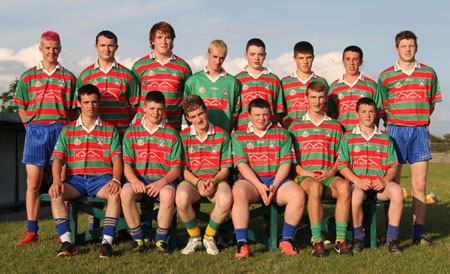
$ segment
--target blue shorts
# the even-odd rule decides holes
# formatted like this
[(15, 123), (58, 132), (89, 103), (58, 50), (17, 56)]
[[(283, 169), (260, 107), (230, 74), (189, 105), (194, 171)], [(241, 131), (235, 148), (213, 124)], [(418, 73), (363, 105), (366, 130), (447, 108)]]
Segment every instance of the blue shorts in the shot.
[[(368, 190), (364, 191), (366, 195), (366, 199), (364, 200), (372, 200), (376, 202), (377, 203), (382, 202), (382, 201), (377, 199), (377, 195), (379, 191), (371, 189), (372, 190)], [(350, 186), (355, 184), (353, 182), (349, 181)]]
[[(142, 196), (140, 200), (137, 201), (142, 202), (150, 202), (150, 201), (159, 203), (159, 201), (158, 197), (150, 197), (146, 194), (141, 194)], [(150, 184), (159, 180), (159, 179), (148, 180), (141, 177), (138, 177), (139, 180), (143, 182), (146, 186)], [(172, 187), (176, 189), (177, 187), (177, 185), (173, 182), (172, 182), (168, 184), (167, 185)], [(132, 182), (129, 181), (126, 181), (124, 184), (124, 185)]]
[(415, 126), (411, 127), (407, 126), (402, 126), (388, 125), (388, 133), (393, 140), (399, 163), (401, 164), (412, 163), (428, 160), (432, 158), (429, 145), (429, 134), (428, 130), (426, 126)]
[[(273, 184), (275, 177), (276, 176), (257, 176), (260, 181), (268, 187)], [(293, 181), (291, 179), (287, 178), (280, 183), (278, 189), (284, 184), (289, 181)], [(249, 181), (246, 178), (242, 177), (241, 177), (238, 179)]]
[(111, 182), (112, 177), (108, 175), (100, 176), (90, 176), (76, 175), (66, 177), (64, 182), (70, 185), (74, 188), (79, 192), (81, 196), (86, 196), (95, 197), (102, 187), (106, 185), (110, 180)]
[(32, 123), (28, 123), (26, 130), (26, 134), (25, 141), (22, 163), (34, 165), (39, 166), (45, 166), (51, 163), (50, 159), (58, 138), (60, 132), (65, 125), (64, 123), (58, 123), (46, 124)]

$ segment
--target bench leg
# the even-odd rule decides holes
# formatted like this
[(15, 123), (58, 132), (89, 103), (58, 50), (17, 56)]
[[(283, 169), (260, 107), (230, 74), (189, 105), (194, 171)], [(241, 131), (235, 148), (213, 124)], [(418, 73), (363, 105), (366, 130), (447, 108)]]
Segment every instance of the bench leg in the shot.
[(278, 222), (278, 206), (275, 204), (271, 204), (270, 207), (270, 234), (268, 242), (269, 244), (269, 250), (272, 251), (276, 251), (277, 249), (277, 242)]
[(78, 209), (77, 202), (75, 201), (71, 202), (70, 203), (70, 208), (69, 213), (70, 225), (71, 235), (72, 239), (71, 239), (74, 244), (80, 244), (77, 242), (78, 222)]

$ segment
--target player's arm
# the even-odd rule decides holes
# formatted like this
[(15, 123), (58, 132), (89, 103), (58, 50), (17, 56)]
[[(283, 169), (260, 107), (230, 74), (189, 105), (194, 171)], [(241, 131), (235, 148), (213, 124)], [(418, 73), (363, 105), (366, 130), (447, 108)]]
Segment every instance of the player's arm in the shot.
[(334, 164), (333, 168), (330, 170), (313, 170), (319, 175), (317, 179), (317, 180), (322, 181), (332, 177), (337, 173), (338, 167), (337, 160)]
[(300, 164), (297, 164), (295, 168), (296, 170), (296, 174), (298, 174), (300, 176), (308, 176), (314, 178), (312, 179), (316, 179), (318, 178), (318, 174), (311, 170), (307, 170), (303, 168)]
[(430, 115), (434, 112), (435, 108), (435, 104), (430, 104)]
[(128, 163), (124, 164), (124, 174), (127, 180), (130, 182), (133, 189), (135, 193), (139, 194), (146, 193), (146, 189), (145, 185), (136, 175), (133, 169)]
[(354, 174), (352, 170), (349, 168), (347, 167), (340, 170), (341, 175), (342, 175), (347, 179), (352, 182), (357, 186), (363, 190), (369, 190), (372, 188), (371, 184), (371, 180), (370, 180), (366, 178), (361, 178)]
[(395, 176), (397, 172), (397, 169), (395, 168), (389, 168), (386, 173), (386, 174), (383, 178), (374, 180), (372, 184), (374, 190), (381, 191), (386, 187), (389, 182), (394, 181)]
[(285, 163), (287, 164), (282, 164), (278, 169), (275, 176), (273, 184), (269, 187), (269, 195), (268, 200), (269, 198), (269, 203), (271, 202), (279, 186), (282, 182), (284, 180), (288, 177), (291, 169), (291, 164), (289, 163)]
[(269, 188), (259, 180), (257, 176), (246, 161), (238, 164), (238, 167), (239, 171), (243, 177), (247, 180), (256, 188), (262, 199), (265, 205), (269, 205), (270, 201), (269, 202), (268, 194)]
[(21, 120), (25, 127), (26, 128), (25, 118), (26, 114), (26, 110), (21, 108), (18, 108), (18, 114)]
[(58, 159), (54, 159), (53, 161), (52, 168), (53, 182), (48, 192), (51, 198), (56, 198), (63, 194), (64, 192), (64, 184), (62, 183), (61, 176), (62, 171), (63, 167), (63, 163), (59, 160)]
[(168, 184), (176, 180), (177, 178), (181, 173), (181, 168), (177, 167), (173, 168), (171, 168), (171, 169), (164, 177), (153, 183), (146, 186), (147, 190), (147, 195), (151, 196), (149, 197), (154, 197), (158, 196), (162, 188)]
[(121, 184), (120, 180), (123, 172), (123, 163), (121, 157), (116, 157), (113, 161), (113, 174), (112, 179), (108, 184), (109, 194), (113, 195), (119, 192), (121, 188)]

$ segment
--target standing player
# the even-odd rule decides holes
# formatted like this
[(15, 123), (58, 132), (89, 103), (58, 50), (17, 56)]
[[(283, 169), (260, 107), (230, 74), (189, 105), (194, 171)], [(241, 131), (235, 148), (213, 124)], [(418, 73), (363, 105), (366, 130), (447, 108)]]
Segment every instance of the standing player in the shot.
[(396, 182), (400, 183), (401, 168), (403, 164), (410, 163), (413, 198), (413, 243), (430, 246), (432, 242), (424, 237), (424, 230), (426, 206), (426, 180), (428, 168), (428, 161), (431, 157), (428, 127), (430, 123), (430, 117), (434, 110), (435, 104), (442, 101), (438, 79), (436, 73), (431, 67), (419, 63), (414, 59), (417, 51), (417, 37), (412, 31), (402, 31), (396, 35), (395, 40), (396, 44), (395, 48), (399, 58), (397, 63), (381, 73), (378, 82), (379, 89), (387, 117), (388, 133), (393, 139), (400, 165), (400, 170), (395, 178)]
[(326, 255), (322, 239), (322, 226), (323, 214), (322, 199), (337, 199), (335, 212), (336, 226), (336, 236), (335, 249), (339, 254), (344, 255), (351, 256), (352, 252), (347, 246), (345, 239), (347, 224), (350, 208), (350, 185), (340, 177), (336, 176), (337, 168), (337, 160), (338, 146), (342, 136), (342, 129), (340, 124), (326, 115), (324, 109), (327, 99), (328, 87), (323, 83), (316, 81), (310, 83), (306, 90), (306, 97), (309, 107), (308, 112), (300, 119), (295, 120), (290, 126), (289, 131), (293, 134), (294, 140), (294, 144), (297, 160), (296, 172), (297, 174), (297, 181), (304, 190), (308, 196), (308, 209), (311, 231), (313, 239), (313, 249), (312, 253), (314, 256), (321, 257)]
[(299, 119), (306, 114), (308, 107), (306, 100), (306, 88), (310, 82), (318, 81), (323, 83), (329, 87), (325, 79), (317, 75), (312, 70), (311, 71), (314, 59), (314, 51), (313, 47), (309, 42), (301, 41), (294, 46), (294, 52), (293, 59), (297, 67), (296, 71), (289, 76), (285, 77), (281, 80), (285, 104), (286, 102), (286, 115), (283, 120), (283, 124), (285, 128), (289, 127), (293, 120)]
[(139, 252), (144, 249), (144, 237), (136, 202), (150, 200), (158, 198), (160, 203), (157, 219), (158, 223), (155, 242), (159, 253), (168, 254), (169, 250), (167, 239), (174, 210), (176, 188), (175, 181), (180, 174), (182, 162), (181, 158), (182, 144), (179, 136), (176, 130), (163, 120), (165, 109), (165, 98), (161, 91), (152, 91), (147, 93), (143, 107), (145, 114), (140, 124), (136, 124), (128, 129), (125, 134), (123, 143), (124, 171), (125, 176), (128, 181), (124, 184), (121, 194), (123, 212), (133, 240), (133, 251)]
[(140, 103), (136, 122), (139, 126), (141, 120), (145, 113), (143, 107), (146, 96), (148, 92), (157, 90), (162, 92), (166, 99), (166, 104), (165, 121), (179, 131), (181, 130), (182, 118), (182, 112), (181, 105), (183, 97), (185, 80), (192, 74), (191, 69), (184, 60), (173, 54), (172, 50), (175, 37), (175, 32), (171, 25), (165, 22), (160, 22), (153, 25), (150, 31), (149, 38), (152, 50), (150, 54), (142, 58), (135, 63), (132, 69), (140, 83)]
[[(107, 258), (112, 257), (112, 243), (117, 223), (121, 213), (120, 204), (121, 177), (123, 169), (119, 136), (115, 128), (109, 123), (102, 121), (97, 112), (100, 102), (100, 92), (95, 86), (88, 84), (78, 89), (78, 105), (82, 111), (80, 117), (62, 130), (52, 156), (53, 163), (53, 183), (49, 190), (49, 194), (51, 198), (52, 211), (58, 233), (62, 243), (61, 249), (57, 252), (57, 257), (69, 256), (77, 252), (77, 248), (71, 241), (71, 234), (69, 226), (68, 209), (64, 206), (64, 201), (75, 199), (81, 196), (99, 197), (108, 201), (104, 220), (103, 239), (100, 251), (100, 258)], [(67, 178), (62, 182), (61, 173), (64, 167), (65, 166)]]
[(241, 106), (241, 110), (238, 117), (237, 126), (243, 125), (245, 127), (249, 121), (248, 114), (248, 106), (251, 101), (256, 98), (261, 98), (267, 101), (271, 107), (271, 111), (274, 115), (272, 118), (276, 124), (280, 120), (281, 116), (284, 112), (283, 95), (279, 78), (263, 66), (266, 55), (265, 45), (263, 41), (257, 38), (253, 38), (248, 41), (246, 47), (245, 57), (248, 62), (248, 64), (243, 71), (236, 75), (236, 78), (240, 84)]
[(376, 102), (378, 111), (377, 116), (380, 117), (383, 115), (383, 110), (381, 97), (379, 92), (377, 92), (377, 87), (376, 82), (362, 74), (359, 69), (363, 62), (363, 52), (359, 47), (351, 45), (345, 48), (343, 54), (343, 62), (345, 69), (345, 73), (343, 76), (332, 83), (329, 90), (329, 113), (331, 117), (336, 118), (339, 123), (344, 126), (345, 130), (351, 130), (360, 123), (356, 116), (355, 106), (358, 100), (362, 97), (372, 98)]
[(199, 95), (203, 100), (209, 110), (208, 120), (214, 125), (220, 127), (230, 133), (236, 124), (237, 117), (240, 110), (240, 103), (239, 84), (235, 78), (224, 70), (222, 65), (227, 55), (227, 46), (223, 40), (213, 40), (210, 44), (206, 55), (208, 62), (204, 70), (198, 72), (188, 79), (185, 86), (185, 96), (192, 95)]
[(398, 163), (393, 143), (388, 134), (379, 130), (374, 123), (376, 118), (376, 103), (369, 97), (359, 99), (356, 105), (356, 115), (360, 123), (351, 131), (347, 131), (340, 144), (338, 166), (342, 175), (352, 183), (352, 216), (354, 232), (354, 237), (353, 252), (361, 252), (363, 248), (363, 227), (362, 229), (363, 215), (362, 205), (365, 198), (384, 201), (390, 201), (388, 213), (387, 242), (387, 247), (390, 252), (398, 254), (402, 253), (398, 245), (399, 226), (403, 207), (403, 194), (402, 189), (399, 184), (393, 181), (398, 169)]
[(280, 251), (292, 256), (299, 253), (294, 247), (292, 240), (297, 226), (303, 214), (305, 199), (305, 194), (300, 186), (288, 178), (292, 163), (294, 163), (294, 151), (290, 134), (284, 129), (270, 122), (270, 104), (262, 98), (255, 98), (249, 105), (248, 109), (250, 121), (247, 128), (241, 128), (234, 132), (232, 139), (234, 165), (239, 169), (240, 179), (233, 185), (233, 199), (232, 216), (237, 242), (237, 251), (235, 255), (238, 259), (250, 256), (248, 242), (249, 204), (262, 200), (265, 205), (269, 205), (274, 200), (277, 204), (286, 206), (284, 218), (284, 226), (281, 240), (279, 244)]
[(184, 179), (177, 188), (176, 197), (176, 202), (178, 213), (186, 228), (190, 236), (189, 242), (181, 252), (184, 255), (190, 254), (201, 248), (202, 244), (199, 226), (198, 226), (193, 205), (203, 197), (208, 197), (215, 205), (212, 211), (208, 226), (204, 235), (203, 244), (208, 254), (213, 255), (219, 254), (214, 238), (221, 224), (226, 218), (231, 210), (232, 200), (232, 196), (231, 189), (227, 181), (232, 166), (231, 149), (230, 139), (228, 133), (219, 127), (215, 127), (212, 123), (208, 122), (208, 109), (199, 95), (191, 95), (183, 99), (183, 109), (187, 119), (192, 125), (184, 130), (180, 133), (183, 144), (184, 152), (184, 166), (183, 175)]
[(40, 207), (39, 192), (43, 176), (44, 166), (52, 163), (49, 161), (60, 131), (72, 116), (71, 111), (73, 105), (76, 82), (75, 76), (59, 64), (58, 57), (61, 51), (60, 35), (52, 30), (42, 33), (39, 48), (43, 58), (38, 65), (26, 71), (19, 79), (15, 96), (12, 105), (18, 108), (19, 115), (26, 129), (26, 135), (24, 153), (22, 162), (26, 165), (27, 175), (27, 191), (26, 196), (27, 220), (27, 228), (26, 237), (17, 244), (21, 245), (38, 241), (38, 212)]

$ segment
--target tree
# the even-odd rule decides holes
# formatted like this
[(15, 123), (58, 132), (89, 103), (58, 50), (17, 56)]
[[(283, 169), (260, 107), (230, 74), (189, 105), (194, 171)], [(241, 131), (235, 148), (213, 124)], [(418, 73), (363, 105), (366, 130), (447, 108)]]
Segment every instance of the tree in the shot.
[(1, 94), (0, 101), (1, 112), (13, 113), (17, 112), (17, 108), (16, 108), (11, 105), (13, 100), (17, 85), (18, 81), (18, 78), (17, 78), (11, 82), (9, 86), (9, 89)]

